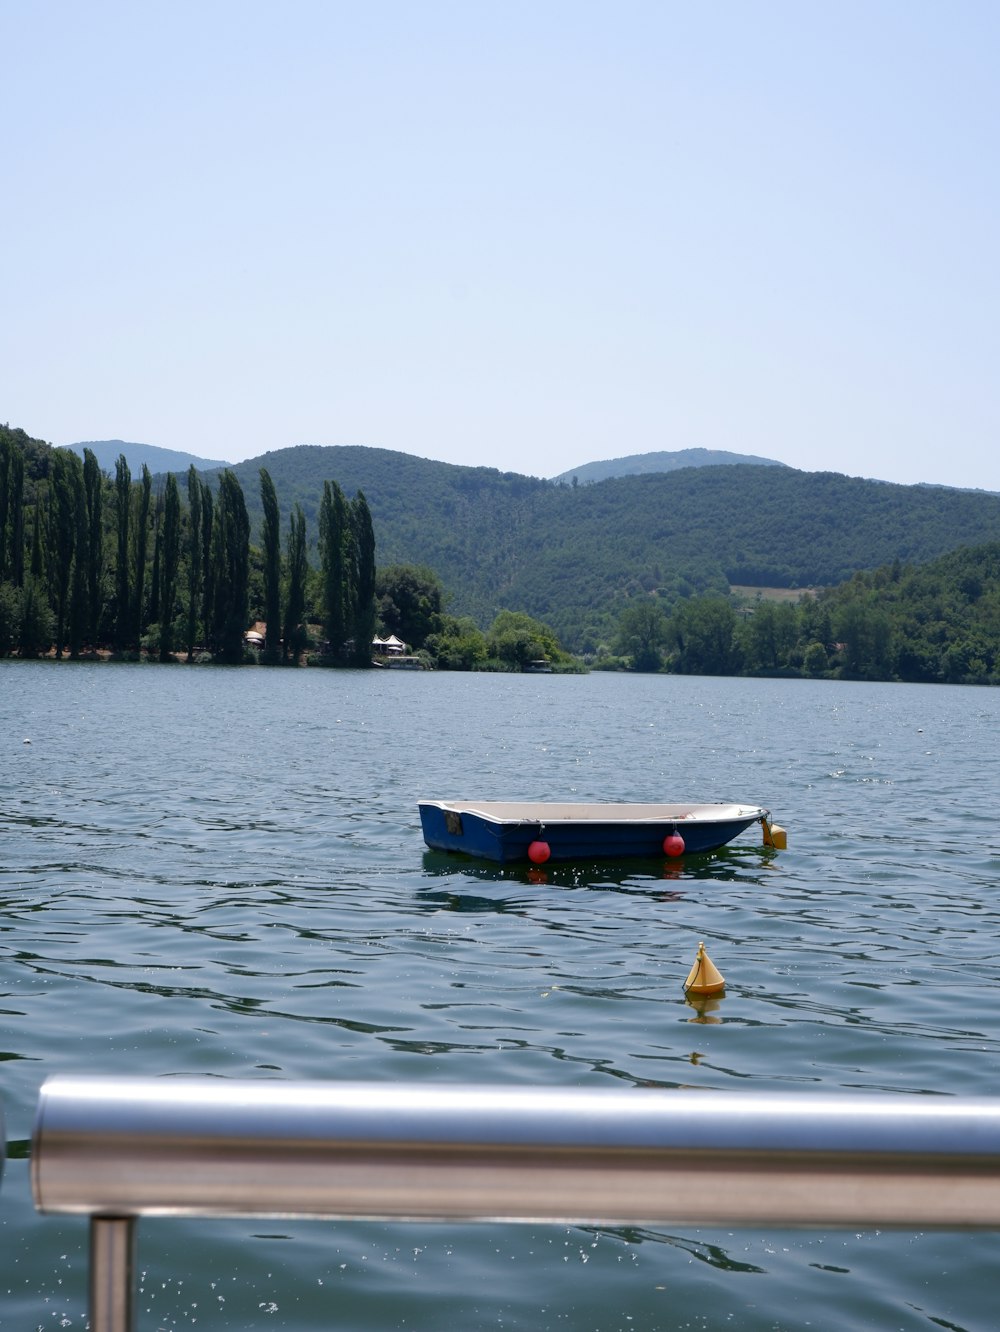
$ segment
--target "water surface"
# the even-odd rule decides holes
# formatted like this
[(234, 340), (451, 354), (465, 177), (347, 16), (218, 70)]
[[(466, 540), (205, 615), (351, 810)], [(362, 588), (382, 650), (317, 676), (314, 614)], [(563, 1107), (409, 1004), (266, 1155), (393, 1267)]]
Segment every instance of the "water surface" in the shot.
[[(53, 1073), (496, 1082), (572, 1086), (880, 1091), (907, 1096), (997, 1093), (1000, 1034), (995, 751), (1000, 698), (996, 690), (666, 677), (444, 675), (0, 662), (0, 1081), (11, 1143), (0, 1195), (0, 1314), (11, 1329), (86, 1326), (86, 1222), (35, 1216), (25, 1159), (39, 1085)], [(996, 1235), (431, 1226), (166, 1220), (140, 1223), (141, 1328), (530, 1329), (994, 1329)], [(425, 851), (416, 806), (422, 798), (720, 800), (764, 804), (789, 832), (786, 853), (764, 850), (756, 827), (719, 855), (666, 864), (502, 869)], [(725, 998), (706, 1009), (686, 1003), (681, 987), (701, 939), (729, 982)]]

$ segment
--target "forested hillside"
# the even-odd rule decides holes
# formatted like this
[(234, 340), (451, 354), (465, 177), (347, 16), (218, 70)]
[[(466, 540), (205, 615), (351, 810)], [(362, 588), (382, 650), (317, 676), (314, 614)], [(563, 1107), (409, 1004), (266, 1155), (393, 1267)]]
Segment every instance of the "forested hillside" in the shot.
[(335, 476), (348, 493), (362, 489), (372, 510), (380, 562), (426, 564), (442, 579), (452, 612), (488, 624), (500, 609), (516, 608), (550, 624), (573, 651), (591, 651), (611, 633), (620, 609), (637, 593), (657, 589), (668, 608), (678, 597), (714, 590), (725, 593), (731, 583), (789, 587), (826, 586), (896, 560), (920, 563), (966, 544), (981, 544), (1000, 537), (1000, 495), (924, 486), (903, 486), (839, 475), (751, 464), (690, 468), (670, 473), (617, 478), (585, 486), (564, 485), (484, 468), (465, 468), (384, 450), (355, 447), (304, 447), (277, 451), (236, 467), (255, 518), (256, 472), (264, 464), (274, 480), (283, 512), (300, 502), (311, 533), (323, 476)]
[(635, 597), (620, 615), (613, 653), (598, 663), (607, 667), (695, 674), (748, 674), (904, 681), (917, 683), (1000, 684), (1000, 541), (977, 547), (966, 547), (923, 565), (907, 565), (897, 562), (870, 572), (860, 572), (837, 586), (803, 596), (798, 604), (766, 598), (698, 597), (677, 602), (669, 615), (655, 596)]
[[(411, 586), (418, 600), (438, 600), (453, 623), (436, 627), (442, 659), (473, 661), (471, 642), (503, 613), (517, 612), (535, 623), (505, 626), (540, 642), (538, 625), (548, 626), (565, 649), (600, 657), (619, 636), (623, 612), (649, 604), (681, 625), (677, 612), (707, 594), (727, 603), (732, 585), (826, 589), (818, 604), (855, 592), (869, 576), (883, 580), (867, 597), (890, 596), (883, 569), (905, 569), (905, 586), (914, 586), (922, 564), (963, 547), (984, 547), (1000, 538), (1000, 495), (886, 483), (751, 464), (713, 466), (571, 486), (484, 468), (457, 467), (380, 449), (306, 447), (277, 451), (219, 473), (131, 477), (122, 457), (111, 477), (88, 449), (84, 459), (0, 426), (0, 584), (6, 584), (0, 619), (12, 625), (14, 593), (22, 626), (39, 610), (40, 622), (24, 642), (41, 641), (50, 614), (54, 640), (71, 645), (102, 635), (120, 650), (164, 649), (165, 606), (176, 616), (180, 597), (188, 598), (184, 643), (205, 642), (216, 653), (238, 651), (241, 617), (266, 619), (266, 571), (286, 589), (293, 568), (299, 569), (300, 615), (323, 621), (329, 641), (345, 637), (336, 587), (353, 596), (355, 573), (346, 566), (330, 571), (330, 524), (363, 540), (380, 569), (402, 568), (377, 595), (391, 601)], [(223, 608), (221, 588), (245, 578), (233, 607)], [(906, 664), (906, 649), (892, 668), (905, 679), (920, 675), (920, 667)], [(678, 668), (699, 658), (690, 648), (697, 636), (686, 632)], [(227, 523), (205, 536), (214, 509)], [(228, 542), (240, 541), (238, 579)], [(354, 505), (364, 517), (363, 532), (351, 528)], [(224, 578), (215, 580), (210, 558), (222, 560)], [(912, 646), (922, 636), (915, 631), (895, 635)], [(826, 648), (836, 629), (812, 636)], [(937, 657), (927, 678), (941, 678)], [(757, 635), (771, 612), (755, 618)], [(952, 632), (945, 616), (938, 639)], [(196, 550), (199, 523), (205, 549)]]
[(179, 484), (174, 472), (154, 480), (147, 465), (134, 480), (124, 454), (117, 459), (113, 479), (101, 469), (93, 450), (56, 449), (5, 426), (0, 427), (0, 655), (92, 657), (109, 654), (119, 659), (208, 660), (237, 665), (247, 659), (249, 624), (261, 620), (264, 634), (255, 631), (264, 661), (298, 663), (307, 647), (317, 647), (324, 664), (369, 666), (377, 619), (375, 542), (370, 513), (361, 492), (349, 500), (334, 480), (324, 479), (318, 511), (318, 568), (308, 566), (305, 518), (297, 505), (283, 530), (275, 489), (265, 469), (258, 469), (256, 492), (263, 515), (258, 547), (253, 547), (245, 497), (238, 478), (227, 468), (212, 485), (191, 466)]

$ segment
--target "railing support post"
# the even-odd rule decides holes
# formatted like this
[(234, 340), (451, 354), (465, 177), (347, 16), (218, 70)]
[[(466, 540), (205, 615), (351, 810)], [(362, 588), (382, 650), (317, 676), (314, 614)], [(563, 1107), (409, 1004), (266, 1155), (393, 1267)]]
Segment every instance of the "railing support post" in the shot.
[(90, 1332), (135, 1332), (135, 1285), (134, 1281), (136, 1220), (131, 1217), (92, 1217), (90, 1225)]

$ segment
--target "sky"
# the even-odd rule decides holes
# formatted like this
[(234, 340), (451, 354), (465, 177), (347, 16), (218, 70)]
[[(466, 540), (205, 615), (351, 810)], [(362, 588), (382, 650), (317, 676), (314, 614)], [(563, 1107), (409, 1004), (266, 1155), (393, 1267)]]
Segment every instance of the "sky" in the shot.
[(548, 477), (589, 461), (692, 446), (765, 456), (809, 471), (1000, 490), (1000, 6), (993, 0), (617, 0), (288, 0), (0, 1), (3, 107), (0, 128), (0, 420), (54, 444), (118, 438), (235, 462), (292, 445), (363, 445)]

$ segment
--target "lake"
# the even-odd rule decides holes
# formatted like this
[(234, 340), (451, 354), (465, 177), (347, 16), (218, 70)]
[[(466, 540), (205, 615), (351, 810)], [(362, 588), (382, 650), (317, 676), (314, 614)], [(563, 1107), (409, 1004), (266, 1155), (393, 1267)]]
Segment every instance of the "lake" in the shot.
[[(559, 1086), (882, 1091), (903, 1096), (997, 1093), (1000, 1082), (1000, 941), (997, 741), (1000, 691), (948, 687), (641, 676), (531, 676), (0, 662), (0, 1085), (10, 1142), (0, 1194), (0, 1323), (14, 1330), (86, 1327), (86, 1221), (35, 1215), (26, 1158), (39, 1085), (54, 1073), (507, 1083)], [(140, 1328), (155, 1329), (517, 1329), (627, 1332), (643, 1329), (990, 1329), (996, 1328), (998, 1236), (981, 1234), (406, 1225), (160, 1220), (139, 1223)], [(765, 850), (757, 826), (719, 854), (660, 865), (499, 868), (425, 851), (416, 805), (423, 798), (735, 801), (765, 805), (789, 834), (786, 852)], [(706, 1008), (687, 1003), (681, 987), (701, 939), (728, 982), (726, 996)]]

